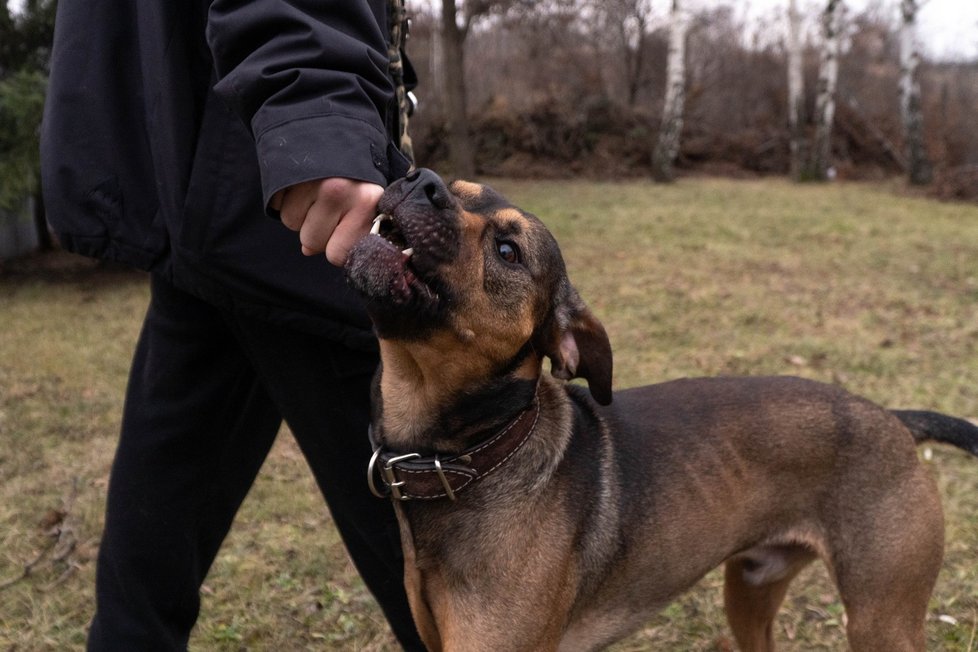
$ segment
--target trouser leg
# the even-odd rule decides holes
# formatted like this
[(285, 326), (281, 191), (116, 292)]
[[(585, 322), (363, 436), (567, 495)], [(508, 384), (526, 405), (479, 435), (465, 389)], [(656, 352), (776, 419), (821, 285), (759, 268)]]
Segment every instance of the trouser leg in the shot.
[(234, 515), (265, 458), (281, 423), (280, 415), (235, 341), (221, 312), (154, 277), (151, 301), (131, 369), (120, 439), (110, 477), (105, 527), (98, 558), (96, 586), (96, 611), (89, 637), (89, 650), (184, 650), (199, 609), (199, 588), (229, 528)]
[(376, 354), (355, 352), (315, 336), (298, 333), (255, 320), (238, 319), (241, 340), (308, 461), (354, 564), (369, 589), (377, 599), (401, 645), (408, 650), (424, 650), (411, 616), (403, 584), (403, 564), (397, 522), (390, 501), (376, 498), (367, 489), (366, 470), (371, 452), (367, 436), (370, 410), (369, 389), (377, 363)]

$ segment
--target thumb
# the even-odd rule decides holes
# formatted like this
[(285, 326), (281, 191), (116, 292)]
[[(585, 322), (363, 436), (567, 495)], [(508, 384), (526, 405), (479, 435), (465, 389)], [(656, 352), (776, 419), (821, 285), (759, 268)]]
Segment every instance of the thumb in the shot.
[(326, 245), (325, 252), (327, 260), (332, 264), (338, 266), (344, 265), (350, 251), (357, 241), (368, 233), (377, 211), (377, 204), (384, 191), (383, 187), (375, 184), (363, 183), (357, 190), (354, 201), (349, 210), (342, 215), (331, 235)]

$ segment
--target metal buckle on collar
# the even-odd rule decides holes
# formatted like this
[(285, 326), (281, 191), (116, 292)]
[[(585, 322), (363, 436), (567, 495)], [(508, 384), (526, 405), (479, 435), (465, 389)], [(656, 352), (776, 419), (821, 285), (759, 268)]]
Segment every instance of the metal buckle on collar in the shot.
[(394, 474), (394, 465), (403, 460), (421, 458), (421, 454), (413, 453), (392, 457), (384, 465), (379, 468), (383, 481), (388, 491), (383, 492), (377, 488), (374, 478), (378, 461), (383, 450), (379, 446), (373, 453), (368, 466), (368, 485), (372, 494), (380, 498), (386, 498), (389, 494), (395, 499), (401, 501), (411, 500), (409, 496), (404, 496), (400, 491), (400, 487), (404, 485), (404, 481), (398, 482)]

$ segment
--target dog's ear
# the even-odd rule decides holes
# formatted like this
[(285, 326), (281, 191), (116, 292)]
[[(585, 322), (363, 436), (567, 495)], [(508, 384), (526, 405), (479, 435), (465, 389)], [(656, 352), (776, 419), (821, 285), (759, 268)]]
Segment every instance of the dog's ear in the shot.
[(550, 358), (552, 375), (567, 380), (578, 377), (586, 379), (592, 397), (602, 406), (612, 403), (612, 375), (613, 361), (610, 341), (602, 324), (590, 311), (570, 285), (566, 284), (562, 289), (562, 298), (553, 308), (552, 313), (538, 335), (537, 348)]

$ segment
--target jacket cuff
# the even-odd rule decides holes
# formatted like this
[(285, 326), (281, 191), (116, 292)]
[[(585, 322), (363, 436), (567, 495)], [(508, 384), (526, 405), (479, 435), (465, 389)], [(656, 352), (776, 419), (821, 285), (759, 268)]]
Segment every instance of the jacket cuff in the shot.
[(268, 128), (259, 135), (256, 141), (265, 210), (270, 216), (277, 217), (277, 212), (268, 208), (271, 198), (281, 189), (306, 181), (331, 177), (341, 177), (374, 183), (383, 186), (406, 173), (409, 165), (406, 158), (387, 140), (385, 134), (364, 121), (337, 114), (331, 114), (298, 119)]

